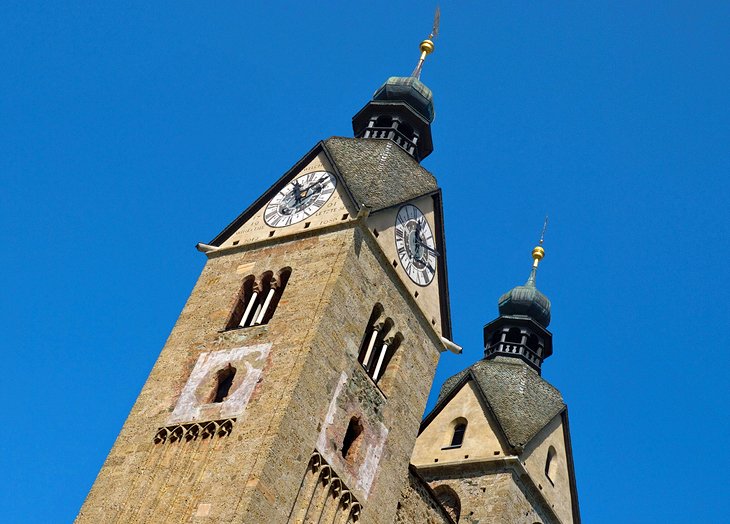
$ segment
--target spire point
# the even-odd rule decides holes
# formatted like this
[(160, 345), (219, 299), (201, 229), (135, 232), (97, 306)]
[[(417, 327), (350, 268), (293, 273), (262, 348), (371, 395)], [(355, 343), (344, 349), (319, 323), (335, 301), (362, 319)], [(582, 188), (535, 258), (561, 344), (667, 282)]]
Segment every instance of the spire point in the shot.
[(539, 243), (532, 251), (532, 256), (533, 260), (532, 269), (526, 285), (534, 286), (535, 284), (536, 274), (539, 263), (545, 256), (545, 249), (542, 247), (544, 242), (544, 238), (546, 230), (548, 223), (548, 216), (546, 215), (540, 238)]
[(429, 36), (420, 43), (419, 47), (421, 54), (418, 63), (411, 76), (417, 79), (420, 79), (423, 65), (427, 56), (433, 52), (435, 47), (434, 41), (438, 35), (440, 20), (440, 9), (437, 5), (432, 30)]

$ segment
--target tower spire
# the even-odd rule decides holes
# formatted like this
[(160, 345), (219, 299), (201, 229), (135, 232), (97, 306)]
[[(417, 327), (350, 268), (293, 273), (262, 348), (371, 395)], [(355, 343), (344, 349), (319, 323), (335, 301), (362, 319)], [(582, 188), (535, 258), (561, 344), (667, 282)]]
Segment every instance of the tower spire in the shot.
[(545, 256), (545, 251), (542, 246), (544, 242), (544, 238), (548, 223), (548, 215), (546, 215), (540, 238), (539, 243), (532, 251), (532, 255), (533, 261), (531, 272), (526, 285), (535, 287), (536, 274), (539, 263)]
[(412, 73), (411, 76), (419, 80), (423, 65), (427, 56), (434, 51), (434, 40), (438, 35), (440, 19), (440, 9), (437, 5), (434, 17), (434, 21), (431, 33), (426, 39), (421, 42), (419, 46), (421, 53), (419, 60), (416, 67)]

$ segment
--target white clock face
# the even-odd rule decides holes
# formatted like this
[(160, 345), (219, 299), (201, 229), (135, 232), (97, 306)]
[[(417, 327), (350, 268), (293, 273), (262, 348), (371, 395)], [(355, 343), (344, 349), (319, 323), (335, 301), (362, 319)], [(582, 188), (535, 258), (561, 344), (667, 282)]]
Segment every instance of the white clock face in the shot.
[(421, 286), (427, 286), (434, 278), (438, 253), (435, 249), (435, 242), (431, 229), (425, 216), (416, 206), (408, 204), (401, 207), (397, 213), (395, 225), (395, 243), (401, 265), (412, 281)]
[(334, 192), (336, 187), (336, 179), (333, 174), (325, 171), (315, 171), (300, 176), (292, 181), (274, 196), (264, 210), (264, 219), (267, 225), (274, 227), (285, 227), (300, 222), (313, 214), (327, 202)]

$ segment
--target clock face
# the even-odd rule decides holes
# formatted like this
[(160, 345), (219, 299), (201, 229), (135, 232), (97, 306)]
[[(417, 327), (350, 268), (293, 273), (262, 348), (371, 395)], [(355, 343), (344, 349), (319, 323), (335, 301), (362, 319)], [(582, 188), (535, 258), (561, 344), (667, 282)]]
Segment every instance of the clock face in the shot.
[(300, 222), (313, 214), (323, 206), (333, 194), (336, 187), (336, 179), (333, 174), (325, 171), (315, 171), (300, 176), (292, 181), (274, 196), (264, 210), (264, 219), (266, 224), (272, 227), (285, 227)]
[(401, 265), (412, 281), (421, 286), (427, 286), (434, 279), (436, 263), (438, 254), (435, 248), (435, 243), (433, 235), (425, 216), (416, 206), (408, 204), (401, 207), (397, 213), (395, 225), (395, 243)]

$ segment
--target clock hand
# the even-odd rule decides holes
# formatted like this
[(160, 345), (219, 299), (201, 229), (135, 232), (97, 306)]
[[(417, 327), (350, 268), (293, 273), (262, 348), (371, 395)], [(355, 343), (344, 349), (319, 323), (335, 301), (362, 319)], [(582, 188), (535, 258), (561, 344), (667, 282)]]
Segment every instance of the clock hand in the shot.
[(329, 177), (328, 175), (327, 175), (322, 178), (314, 182), (308, 186), (302, 189), (301, 188), (302, 193), (306, 193), (312, 188), (325, 182)]
[(295, 204), (299, 204), (301, 202), (302, 198), (302, 191), (301, 186), (297, 180), (293, 185), (293, 195), (294, 193)]
[(421, 241), (419, 240), (421, 239), (416, 238), (416, 243), (426, 250), (432, 253), (436, 256), (439, 257), (441, 256), (439, 252), (429, 246)]

